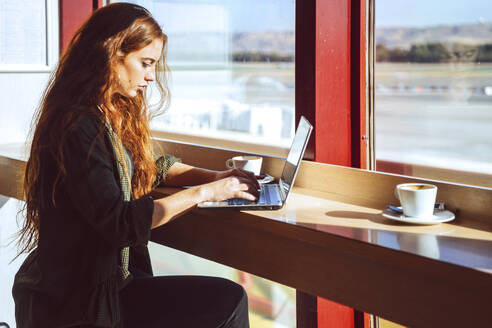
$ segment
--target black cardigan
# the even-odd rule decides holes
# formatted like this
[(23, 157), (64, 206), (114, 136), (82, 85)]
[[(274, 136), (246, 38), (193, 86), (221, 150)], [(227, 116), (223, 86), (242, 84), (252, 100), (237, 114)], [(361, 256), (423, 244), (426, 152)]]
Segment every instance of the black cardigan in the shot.
[(40, 195), (41, 205), (38, 247), (29, 254), (16, 275), (12, 292), (15, 300), (17, 327), (59, 327), (84, 324), (105, 327), (114, 327), (120, 324), (119, 290), (121, 286), (119, 254), (122, 247), (130, 246), (130, 271), (136, 268), (152, 275), (147, 245), (150, 236), (153, 208), (153, 200), (149, 195), (129, 202), (124, 200), (111, 142), (99, 119), (88, 116), (80, 120), (75, 129), (67, 135), (65, 150), (66, 178), (57, 185), (55, 192), (55, 206), (51, 200), (53, 182), (57, 174), (55, 162), (48, 149), (43, 153), (40, 174), (44, 188)]

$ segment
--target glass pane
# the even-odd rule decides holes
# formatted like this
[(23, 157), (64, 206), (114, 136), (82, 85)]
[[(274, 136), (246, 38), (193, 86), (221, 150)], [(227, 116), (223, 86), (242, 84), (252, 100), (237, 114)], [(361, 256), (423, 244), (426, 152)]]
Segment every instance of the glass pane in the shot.
[(492, 187), (492, 2), (488, 0), (455, 0), (446, 2), (417, 0), (411, 2), (376, 0), (375, 40), (376, 48), (375, 79), (375, 150), (377, 170)]
[(143, 5), (151, 11), (169, 37), (168, 52), (168, 64), (172, 70), (171, 92), (172, 102), (168, 111), (154, 120), (151, 126), (155, 129), (242, 141), (254, 142), (288, 148), (294, 133), (294, 56), (295, 0), (186, 0), (182, 1), (168, 0), (141, 0), (133, 2)]
[(17, 0), (2, 0), (0, 3), (0, 67), (8, 67), (8, 65), (47, 65), (47, 43), (46, 39), (47, 35), (46, 18), (46, 5), (45, 1), (35, 0), (15, 1)]
[[(170, 89), (171, 95), (171, 105), (167, 112), (153, 120), (152, 128), (166, 131), (210, 136), (231, 140), (246, 141), (288, 148), (294, 135), (294, 56), (295, 0), (137, 0), (132, 2), (142, 5), (150, 11), (162, 27), (169, 39), (167, 61), (171, 71)], [(148, 243), (155, 275), (184, 274), (199, 274), (225, 277), (241, 284), (248, 292), (250, 323), (252, 327), (271, 328), (296, 327), (296, 293), (293, 289), (247, 273), (153, 243)]]
[(232, 268), (167, 247), (154, 243), (150, 242), (148, 246), (151, 255), (153, 271), (155, 275), (204, 275), (221, 277), (235, 281), (243, 286), (247, 292), (248, 296), (249, 318), (251, 327), (263, 328), (281, 328), (296, 327), (296, 293), (295, 289)]

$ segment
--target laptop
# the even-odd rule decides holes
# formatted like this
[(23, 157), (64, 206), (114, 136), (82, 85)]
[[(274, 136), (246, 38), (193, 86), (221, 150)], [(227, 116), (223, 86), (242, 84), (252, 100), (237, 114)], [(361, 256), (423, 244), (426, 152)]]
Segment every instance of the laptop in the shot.
[(261, 190), (258, 199), (254, 201), (238, 198), (234, 198), (223, 201), (215, 202), (203, 202), (198, 205), (199, 208), (217, 208), (247, 210), (274, 210), (282, 208), (286, 202), (290, 191), (293, 185), (311, 133), (313, 128), (306, 118), (302, 116), (301, 117), (294, 139), (287, 157), (285, 161), (281, 178), (277, 184), (261, 184)]

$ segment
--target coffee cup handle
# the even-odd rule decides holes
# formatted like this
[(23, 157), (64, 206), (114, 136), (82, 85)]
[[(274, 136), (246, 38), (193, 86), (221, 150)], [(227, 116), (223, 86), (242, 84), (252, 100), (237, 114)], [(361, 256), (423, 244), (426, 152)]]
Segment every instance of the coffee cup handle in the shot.
[(232, 159), (228, 159), (226, 162), (226, 167), (230, 169), (234, 168)]
[(398, 189), (396, 186), (394, 189), (394, 194), (396, 198), (396, 199), (400, 200), (399, 197), (398, 193)]

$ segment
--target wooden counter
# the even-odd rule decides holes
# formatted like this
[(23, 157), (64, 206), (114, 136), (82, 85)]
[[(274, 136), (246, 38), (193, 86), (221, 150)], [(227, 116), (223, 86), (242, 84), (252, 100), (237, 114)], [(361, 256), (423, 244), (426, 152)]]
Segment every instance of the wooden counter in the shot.
[[(492, 190), (439, 182), (438, 200), (446, 202), (447, 206), (456, 213), (457, 219), (449, 223), (431, 226), (406, 225), (385, 219), (379, 214), (388, 203), (396, 204), (392, 190), (397, 183), (421, 180), (402, 176), (372, 172), (315, 163), (303, 162), (295, 187), (286, 206), (278, 211), (195, 210), (152, 232), (153, 241), (257, 275), (388, 319), (411, 327), (487, 327), (492, 324), (489, 312), (492, 304)], [(219, 149), (211, 149), (185, 144), (167, 142), (161, 144), (165, 151), (181, 157), (186, 162), (196, 166), (207, 162), (207, 168), (222, 170), (225, 160), (238, 153)], [(22, 160), (0, 156), (1, 170), (10, 169), (10, 174), (1, 174), (1, 192), (13, 197), (15, 179), (10, 177), (22, 164)], [(274, 176), (279, 176), (282, 158), (265, 157), (263, 170)], [(156, 192), (162, 195), (177, 191), (166, 187)]]
[[(492, 304), (492, 190), (433, 181), (438, 187), (438, 200), (446, 203), (447, 208), (456, 213), (456, 219), (450, 223), (431, 226), (406, 225), (386, 219), (379, 214), (389, 204), (398, 204), (394, 196), (394, 188), (397, 183), (423, 181), (414, 178), (309, 162), (302, 162), (294, 190), (284, 208), (278, 211), (255, 211), (209, 210), (197, 209), (153, 232), (153, 241), (257, 275), (388, 319), (412, 327), (490, 327), (492, 320), (488, 314)], [(160, 145), (165, 151), (182, 158), (184, 162), (196, 165), (207, 163), (208, 168), (223, 169), (225, 160), (240, 153), (217, 149), (203, 148), (192, 145), (166, 142)], [(281, 174), (283, 158), (264, 157), (263, 171), (277, 177)], [(161, 193), (173, 192), (167, 189)]]
[(304, 189), (296, 189), (285, 208), (279, 211), (257, 211), (240, 212), (229, 210), (196, 210), (154, 231), (152, 235), (153, 241), (278, 282), (314, 295), (320, 296), (409, 326), (444, 327), (484, 327), (491, 323), (487, 313), (492, 304), (492, 233), (451, 224), (442, 224), (434, 226), (418, 226), (395, 223), (382, 217), (379, 209), (353, 205), (333, 200), (319, 193), (314, 194)]

